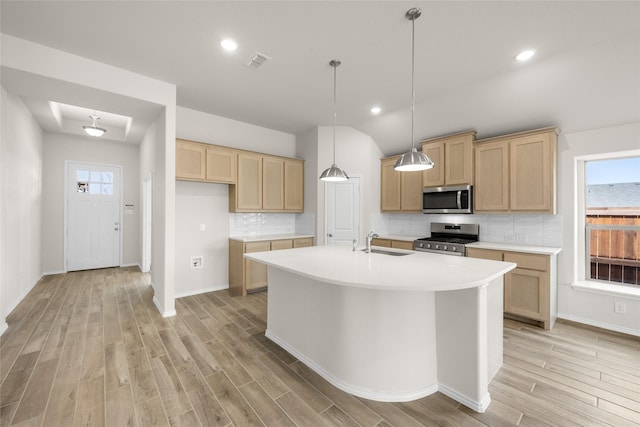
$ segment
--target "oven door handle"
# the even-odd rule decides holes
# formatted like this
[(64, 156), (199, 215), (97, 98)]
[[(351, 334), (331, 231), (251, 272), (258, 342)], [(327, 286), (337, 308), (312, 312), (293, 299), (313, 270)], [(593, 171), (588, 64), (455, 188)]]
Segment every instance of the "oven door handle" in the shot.
[(458, 209), (462, 209), (461, 202), (461, 196), (462, 192), (463, 191), (459, 190), (457, 192), (457, 197), (456, 199), (457, 203), (457, 207)]

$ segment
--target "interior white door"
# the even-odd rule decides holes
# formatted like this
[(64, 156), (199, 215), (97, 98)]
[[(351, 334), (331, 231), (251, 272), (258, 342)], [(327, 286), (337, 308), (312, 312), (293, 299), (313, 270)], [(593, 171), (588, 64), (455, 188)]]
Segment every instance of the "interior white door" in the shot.
[(67, 168), (66, 191), (67, 195), (66, 212), (66, 239), (67, 271), (112, 267), (120, 265), (121, 207), (121, 167), (108, 165), (73, 162), (67, 162)]
[(348, 180), (343, 182), (327, 182), (325, 185), (325, 200), (326, 236), (325, 241), (327, 245), (352, 245), (353, 239), (359, 239), (360, 231), (360, 179), (357, 177), (352, 177)]

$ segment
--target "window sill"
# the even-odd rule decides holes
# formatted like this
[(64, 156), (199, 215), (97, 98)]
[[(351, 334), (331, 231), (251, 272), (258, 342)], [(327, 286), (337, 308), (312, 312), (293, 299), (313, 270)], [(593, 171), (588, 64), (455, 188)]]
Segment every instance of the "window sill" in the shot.
[(607, 295), (640, 300), (640, 286), (620, 285), (613, 285), (611, 284), (593, 281), (581, 281), (571, 284), (571, 286), (574, 290), (583, 291)]

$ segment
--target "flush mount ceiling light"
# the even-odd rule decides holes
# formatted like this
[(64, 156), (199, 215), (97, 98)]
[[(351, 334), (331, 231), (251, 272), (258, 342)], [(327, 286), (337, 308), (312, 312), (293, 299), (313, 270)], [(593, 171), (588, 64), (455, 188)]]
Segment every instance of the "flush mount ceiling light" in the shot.
[(228, 51), (234, 51), (237, 49), (238, 45), (236, 41), (232, 39), (228, 38), (224, 38), (220, 43), (223, 48)]
[(516, 60), (523, 62), (528, 60), (532, 58), (535, 54), (535, 50), (529, 49), (531, 50), (526, 50), (521, 52), (516, 56)]
[(338, 60), (331, 60), (329, 64), (334, 68), (334, 80), (333, 103), (333, 163), (329, 168), (323, 171), (319, 179), (323, 181), (332, 181), (334, 182), (345, 181), (349, 179), (348, 175), (340, 168), (336, 165), (335, 158), (336, 125), (336, 73), (337, 67), (342, 63)]
[(403, 172), (410, 171), (419, 171), (433, 168), (434, 164), (429, 157), (415, 148), (414, 133), (415, 92), (414, 86), (415, 52), (415, 21), (421, 14), (421, 9), (417, 8), (412, 8), (407, 11), (405, 17), (412, 22), (412, 70), (411, 74), (412, 82), (411, 86), (412, 92), (411, 121), (411, 151), (404, 154), (399, 158), (394, 167), (395, 170)]
[(375, 115), (379, 114), (381, 112), (381, 108), (377, 106), (375, 106), (371, 108), (370, 112)]
[(96, 115), (94, 110), (94, 114), (89, 116), (92, 120), (92, 124), (90, 125), (83, 125), (82, 127), (87, 134), (94, 137), (99, 137), (103, 135), (106, 131), (106, 129), (97, 126), (97, 121), (101, 118)]

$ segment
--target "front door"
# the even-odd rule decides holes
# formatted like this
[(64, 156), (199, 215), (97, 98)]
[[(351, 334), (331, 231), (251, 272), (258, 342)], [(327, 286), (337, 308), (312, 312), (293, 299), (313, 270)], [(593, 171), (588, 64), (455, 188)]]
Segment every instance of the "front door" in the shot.
[(66, 270), (70, 271), (120, 266), (121, 213), (121, 167), (109, 165), (87, 163), (67, 162), (66, 196)]
[(354, 239), (359, 239), (360, 229), (360, 179), (357, 177), (352, 177), (348, 180), (343, 182), (328, 182), (325, 184), (326, 230), (326, 245), (351, 245)]

